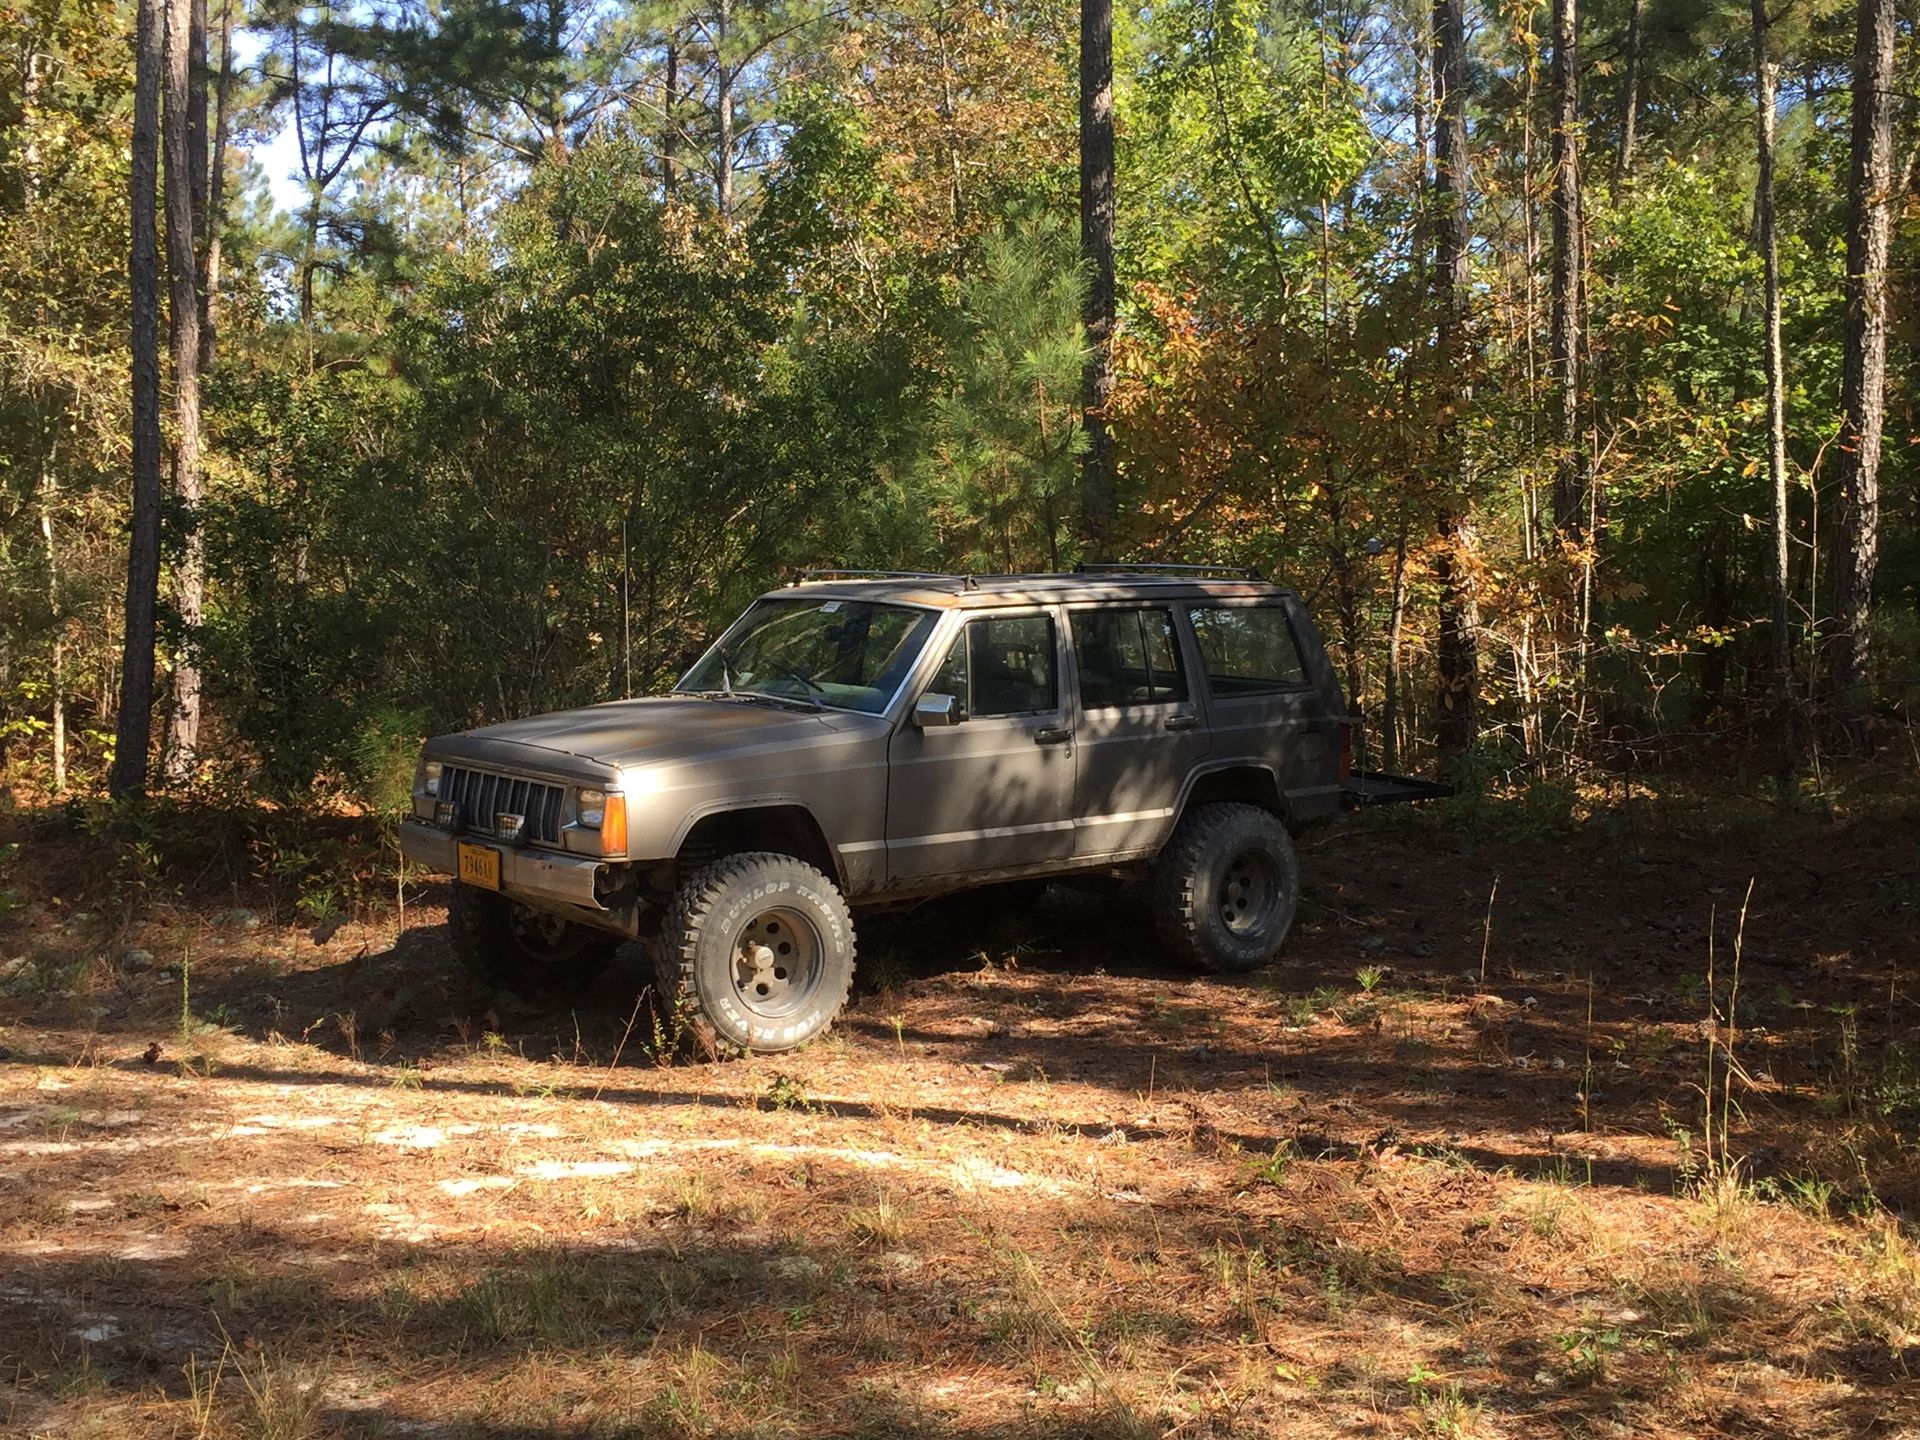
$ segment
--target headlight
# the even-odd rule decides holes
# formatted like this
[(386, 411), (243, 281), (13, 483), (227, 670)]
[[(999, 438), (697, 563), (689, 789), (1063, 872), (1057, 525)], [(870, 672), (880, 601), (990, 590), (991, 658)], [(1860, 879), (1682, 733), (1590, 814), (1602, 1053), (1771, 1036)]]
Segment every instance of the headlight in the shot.
[(576, 819), (581, 827), (599, 831), (601, 855), (612, 857), (624, 856), (627, 849), (626, 804), (624, 794), (595, 789), (582, 789), (577, 794)]
[(419, 779), (419, 786), (421, 793), (429, 797), (439, 796), (441, 778), (443, 767), (441, 762), (433, 761), (423, 761), (420, 766)]

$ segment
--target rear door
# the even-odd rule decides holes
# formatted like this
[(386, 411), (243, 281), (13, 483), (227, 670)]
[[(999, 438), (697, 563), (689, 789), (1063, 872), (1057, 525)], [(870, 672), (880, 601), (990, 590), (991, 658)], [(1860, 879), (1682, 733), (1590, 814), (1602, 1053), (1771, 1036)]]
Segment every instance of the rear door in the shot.
[(1076, 854), (1083, 857), (1127, 855), (1156, 849), (1170, 829), (1182, 783), (1208, 749), (1209, 739), (1200, 721), (1191, 677), (1193, 657), (1186, 653), (1172, 609), (1164, 605), (1072, 607), (1069, 618), (1077, 695)]
[(1305, 622), (1284, 597), (1189, 603), (1188, 611), (1209, 694), (1214, 763), (1245, 761), (1269, 766), (1295, 814), (1311, 815), (1338, 803), (1338, 720), (1311, 678), (1296, 627)]
[(1062, 646), (1058, 617), (1050, 607), (971, 616), (950, 646), (940, 668), (921, 693), (952, 694), (963, 702), (967, 716), (957, 725), (922, 730), (907, 720), (893, 735), (889, 755), (887, 846), (889, 884), (1046, 865), (1073, 854), (1074, 742), (1064, 702)]

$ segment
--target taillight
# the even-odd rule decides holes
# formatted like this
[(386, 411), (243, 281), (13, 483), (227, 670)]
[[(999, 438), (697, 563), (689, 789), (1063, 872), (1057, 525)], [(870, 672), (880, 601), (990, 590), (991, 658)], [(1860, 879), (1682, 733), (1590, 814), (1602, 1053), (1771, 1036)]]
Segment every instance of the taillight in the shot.
[(1339, 781), (1344, 784), (1350, 779), (1353, 761), (1353, 736), (1354, 722), (1349, 720), (1340, 722), (1340, 733)]

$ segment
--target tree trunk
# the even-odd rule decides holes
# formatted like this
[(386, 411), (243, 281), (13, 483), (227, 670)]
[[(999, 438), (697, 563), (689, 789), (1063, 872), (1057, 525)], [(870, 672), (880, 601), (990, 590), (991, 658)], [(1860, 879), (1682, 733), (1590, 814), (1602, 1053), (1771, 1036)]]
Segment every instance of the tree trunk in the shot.
[(1551, 280), (1551, 357), (1557, 385), (1554, 419), (1556, 454), (1553, 521), (1562, 539), (1577, 546), (1586, 543), (1587, 469), (1581, 422), (1581, 263), (1584, 244), (1579, 145), (1577, 0), (1553, 0), (1554, 43), (1549, 76), (1556, 109), (1551, 137), (1553, 177), (1552, 236), (1554, 250)]
[(535, 115), (541, 134), (541, 147), (545, 160), (563, 166), (569, 159), (565, 82), (560, 77), (566, 52), (567, 0), (542, 0), (544, 11), (539, 22), (544, 32), (545, 58), (553, 68), (534, 105)]
[(665, 51), (663, 113), (661, 136), (661, 168), (663, 197), (670, 200), (674, 197), (677, 183), (679, 71), (679, 48), (677, 34), (669, 34)]
[(935, 34), (937, 39), (941, 81), (941, 106), (939, 114), (942, 128), (942, 140), (947, 154), (952, 234), (951, 244), (953, 272), (956, 279), (965, 278), (966, 260), (964, 242), (966, 209), (961, 156), (957, 133), (953, 70), (949, 47), (949, 22), (947, 9), (943, 4), (936, 13)]
[[(1417, 34), (1412, 46), (1414, 147), (1413, 152), (1418, 170), (1414, 187), (1417, 212), (1423, 212), (1427, 189), (1427, 165), (1429, 154), (1428, 126), (1431, 115), (1431, 97), (1428, 79), (1428, 64), (1432, 43), (1431, 34)], [(1415, 243), (1414, 254), (1424, 257), (1425, 245)], [(1418, 19), (1419, 5), (1414, 6), (1414, 23)]]
[(1863, 754), (1868, 748), (1870, 634), (1878, 554), (1879, 472), (1883, 431), (1888, 330), (1888, 273), (1895, 184), (1892, 141), (1895, 23), (1894, 0), (1859, 0), (1853, 70), (1841, 435), (1840, 516), (1835, 545), (1835, 628), (1830, 647), (1830, 678), (1833, 708), (1844, 749)]
[(316, 189), (305, 208), (304, 219), (305, 230), (303, 252), (299, 268), (300, 278), (299, 318), (303, 329), (307, 332), (306, 343), (310, 367), (314, 348), (312, 333), (315, 276), (317, 269), (317, 252), (321, 221), (322, 198)]
[[(175, 575), (175, 600), (182, 634), (174, 657), (172, 695), (163, 770), (168, 781), (177, 785), (190, 779), (195, 765), (201, 708), (201, 677), (193, 653), (204, 593), (204, 539), (199, 528), (198, 511), (202, 495), (200, 393), (200, 272), (194, 244), (199, 231), (195, 187), (205, 182), (205, 135), (194, 135), (194, 77), (205, 70), (194, 54), (195, 16), (204, 0), (169, 0), (165, 39), (164, 180), (169, 286), (169, 331), (174, 390), (173, 486), (183, 526), (182, 551)], [(204, 125), (204, 94), (198, 112)]]
[(716, 193), (718, 209), (723, 222), (730, 223), (734, 209), (734, 143), (733, 86), (735, 77), (727, 62), (725, 50), (731, 13), (731, 0), (720, 0), (715, 33), (714, 51), (717, 92), (717, 118)]
[[(50, 629), (49, 672), (52, 789), (55, 794), (65, 793), (66, 785), (65, 635), (66, 617), (62, 614), (59, 557), (54, 519), (59, 503), (57, 459), (61, 429), (56, 413), (64, 419), (65, 407), (55, 402), (56, 412), (43, 408), (39, 416), (42, 445), (38, 485), (39, 517), (46, 571), (46, 597)], [(24, 197), (29, 210), (38, 202), (40, 173), (39, 127), (33, 121), (39, 100), (46, 56), (30, 42), (21, 56), (22, 112), (28, 123), (21, 154)], [(0, 641), (0, 686), (10, 688), (10, 670), (6, 660), (11, 647)], [(44, 328), (51, 318), (46, 296), (41, 299), (37, 321)], [(11, 556), (5, 544), (0, 541), (0, 575), (8, 572)]]
[(1111, 436), (1106, 411), (1114, 388), (1113, 339), (1116, 311), (1115, 222), (1115, 159), (1113, 109), (1112, 0), (1081, 0), (1079, 127), (1080, 154), (1079, 189), (1082, 254), (1088, 271), (1084, 314), (1088, 355), (1084, 376), (1084, 423), (1088, 438), (1081, 465), (1081, 532), (1087, 557), (1097, 558), (1114, 544), (1118, 512)]
[(1768, 472), (1772, 497), (1771, 647), (1777, 803), (1784, 809), (1792, 805), (1797, 757), (1791, 695), (1791, 645), (1788, 580), (1789, 549), (1780, 284), (1774, 213), (1775, 70), (1768, 54), (1768, 20), (1765, 0), (1751, 0), (1755, 60), (1758, 175), (1755, 208), (1756, 241), (1762, 253), (1764, 276), (1764, 340), (1768, 419)]
[(204, 242), (202, 250), (200, 291), (201, 365), (203, 374), (213, 367), (218, 323), (218, 289), (221, 281), (222, 239), (225, 217), (225, 163), (229, 134), (233, 72), (233, 0), (223, 0), (220, 31), (220, 67), (217, 75), (206, 212), (203, 220)]
[(1387, 650), (1380, 729), (1382, 768), (1390, 772), (1399, 769), (1401, 748), (1399, 742), (1403, 641), (1407, 591), (1407, 559), (1408, 531), (1403, 524), (1397, 540), (1391, 587)]
[(117, 798), (141, 796), (145, 791), (153, 705), (154, 650), (160, 539), (160, 398), (158, 344), (158, 261), (156, 245), (156, 176), (164, 20), (160, 0), (139, 0), (136, 19), (136, 69), (131, 151), (129, 280), (130, 286), (132, 435), (132, 505), (123, 645), (121, 694), (110, 792)]
[(1621, 136), (1616, 169), (1616, 181), (1630, 181), (1636, 151), (1642, 39), (1643, 0), (1632, 0), (1625, 43)]
[(210, 176), (209, 145), (208, 0), (180, 0), (187, 8), (186, 46), (188, 65), (186, 80), (186, 123), (189, 187), (196, 224), (194, 239), (196, 251), (203, 254), (205, 249)]
[(1436, 523), (1441, 545), (1433, 568), (1440, 587), (1437, 645), (1436, 739), (1443, 759), (1467, 754), (1477, 739), (1478, 682), (1477, 609), (1470, 556), (1474, 533), (1466, 514), (1472, 493), (1473, 465), (1463, 414), (1471, 399), (1469, 319), (1468, 312), (1471, 231), (1468, 204), (1466, 104), (1466, 42), (1463, 0), (1433, 0), (1435, 59), (1433, 77), (1438, 112), (1434, 129), (1435, 293), (1439, 315), (1436, 396), (1439, 405), (1441, 462), (1450, 474), (1452, 499), (1443, 503)]
[(65, 619), (61, 606), (59, 560), (53, 518), (59, 507), (57, 473), (54, 462), (57, 440), (47, 446), (42, 462), (39, 490), (40, 522), (47, 572), (46, 593), (51, 629), (49, 668), (52, 786), (54, 794), (64, 793), (67, 787), (67, 744), (65, 698)]

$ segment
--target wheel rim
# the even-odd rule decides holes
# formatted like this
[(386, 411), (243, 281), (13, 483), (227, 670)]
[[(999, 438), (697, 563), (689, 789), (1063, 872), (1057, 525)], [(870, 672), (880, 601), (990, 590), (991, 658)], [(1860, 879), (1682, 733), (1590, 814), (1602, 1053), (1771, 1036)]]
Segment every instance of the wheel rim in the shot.
[(523, 953), (536, 961), (557, 962), (570, 959), (580, 946), (580, 940), (571, 923), (562, 918), (515, 903), (509, 911), (509, 925), (516, 943)]
[(760, 1018), (779, 1020), (807, 1007), (821, 982), (824, 946), (817, 929), (807, 916), (785, 907), (763, 911), (745, 924), (733, 948), (735, 989), (742, 1004)]
[(1270, 927), (1279, 902), (1281, 881), (1278, 865), (1271, 854), (1261, 848), (1249, 848), (1234, 854), (1223, 869), (1217, 901), (1219, 915), (1226, 928), (1236, 937), (1247, 938), (1259, 935)]

